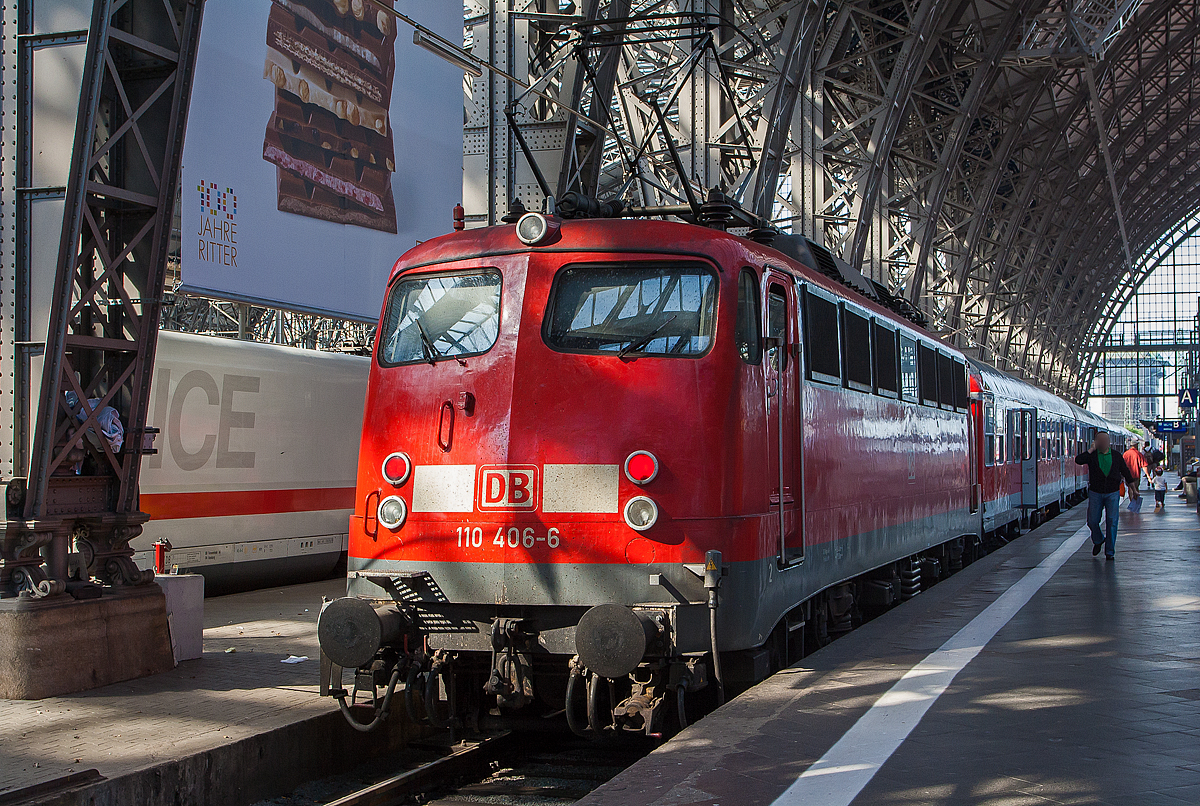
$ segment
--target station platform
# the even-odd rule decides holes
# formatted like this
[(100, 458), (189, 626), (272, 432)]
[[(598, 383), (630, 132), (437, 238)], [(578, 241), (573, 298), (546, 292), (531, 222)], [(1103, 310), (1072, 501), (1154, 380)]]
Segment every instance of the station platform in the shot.
[(967, 804), (1017, 806), (1040, 804), (1135, 804), (1142, 806), (1200, 804), (1200, 526), (1195, 510), (1169, 492), (1165, 514), (1153, 514), (1152, 495), (1139, 515), (1122, 510), (1115, 562), (1092, 556), (1081, 504), (729, 702), (579, 802), (579, 806), (684, 806), (688, 804), (826, 806), (897, 804)]
[[(249, 803), (284, 792), (301, 783), (400, 742), (402, 729), (369, 735), (355, 733), (345, 723), (332, 700), (318, 696), (319, 662), (316, 621), (323, 596), (344, 595), (344, 578), (206, 599), (203, 658), (182, 662), (171, 671), (71, 695), (32, 701), (0, 700), (0, 803), (76, 804), (95, 803)], [(308, 657), (299, 663), (282, 663), (290, 657)]]

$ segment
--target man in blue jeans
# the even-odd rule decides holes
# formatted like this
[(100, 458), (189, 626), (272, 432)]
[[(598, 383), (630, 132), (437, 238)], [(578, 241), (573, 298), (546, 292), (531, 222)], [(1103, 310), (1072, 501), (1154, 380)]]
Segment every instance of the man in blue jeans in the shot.
[[(1111, 450), (1110, 435), (1106, 432), (1098, 432), (1088, 451), (1076, 457), (1075, 462), (1079, 465), (1087, 465), (1089, 470), (1088, 511), (1087, 520), (1093, 544), (1092, 556), (1099, 555), (1102, 545), (1105, 549), (1106, 560), (1114, 560), (1120, 501), (1120, 484), (1123, 477), (1128, 487), (1133, 501), (1141, 497), (1134, 484), (1135, 480), (1122, 455)], [(1106, 517), (1106, 537), (1099, 529), (1102, 511)]]

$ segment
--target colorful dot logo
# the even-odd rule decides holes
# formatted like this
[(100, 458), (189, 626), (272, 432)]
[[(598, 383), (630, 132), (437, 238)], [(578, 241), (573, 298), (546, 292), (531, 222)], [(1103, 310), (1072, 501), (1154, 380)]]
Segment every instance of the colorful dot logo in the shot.
[(202, 181), (197, 187), (200, 197), (202, 215), (222, 216), (226, 219), (231, 221), (235, 219), (237, 208), (237, 197), (232, 188), (219, 189), (215, 183)]

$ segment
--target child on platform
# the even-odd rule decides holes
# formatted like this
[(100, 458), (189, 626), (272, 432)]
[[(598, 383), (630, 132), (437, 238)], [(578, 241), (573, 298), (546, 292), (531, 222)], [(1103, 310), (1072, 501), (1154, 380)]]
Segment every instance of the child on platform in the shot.
[(1167, 488), (1167, 481), (1163, 471), (1163, 467), (1159, 465), (1154, 468), (1154, 471), (1151, 480), (1155, 498), (1155, 513), (1165, 511), (1165, 500)]

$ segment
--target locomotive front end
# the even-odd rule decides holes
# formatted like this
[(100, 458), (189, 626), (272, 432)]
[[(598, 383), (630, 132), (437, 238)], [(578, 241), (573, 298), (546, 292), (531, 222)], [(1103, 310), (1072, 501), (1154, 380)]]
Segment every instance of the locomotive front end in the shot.
[[(736, 446), (737, 422), (746, 415), (735, 404), (738, 380), (736, 350), (715, 351), (722, 311), (733, 316), (738, 300), (721, 291), (726, 279), (716, 260), (639, 235), (646, 222), (580, 221), (526, 235), (509, 227), (471, 231), (430, 242), (405, 255), (392, 275), (378, 332), (364, 420), (354, 516), (350, 520), (348, 597), (326, 604), (318, 626), (324, 660), (323, 691), (337, 697), (350, 716), (358, 693), (370, 692), (371, 720), (382, 720), (394, 692), (401, 692), (412, 717), (446, 725), (459, 718), (542, 718), (562, 712), (579, 733), (621, 729), (656, 734), (685, 721), (685, 696), (705, 688), (712, 677), (710, 617), (720, 579), (722, 548), (728, 558), (739, 521), (727, 517), (735, 492), (721, 468)], [(355, 670), (355, 692), (341, 686), (342, 669)], [(656, 231), (676, 234), (698, 228), (660, 224)]]

